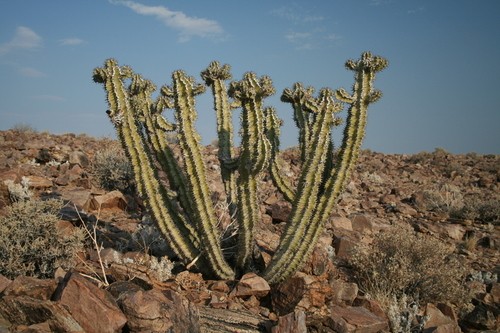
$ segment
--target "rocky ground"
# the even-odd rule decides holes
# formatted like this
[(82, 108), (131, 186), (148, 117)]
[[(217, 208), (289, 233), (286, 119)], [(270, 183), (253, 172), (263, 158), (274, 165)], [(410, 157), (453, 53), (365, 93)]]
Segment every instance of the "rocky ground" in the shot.
[[(420, 304), (419, 313), (428, 316), (424, 331), (454, 332), (497, 331), (500, 326), (500, 304), (499, 263), (500, 159), (499, 155), (452, 155), (443, 150), (412, 155), (392, 155), (363, 151), (355, 171), (310, 260), (293, 278), (277, 286), (270, 286), (256, 274), (248, 273), (236, 281), (212, 281), (168, 259), (169, 251), (142, 208), (141, 201), (131, 193), (102, 189), (93, 174), (92, 163), (95, 153), (113, 144), (111, 140), (71, 134), (55, 135), (30, 131), (9, 130), (0, 132), (0, 210), (4, 213), (10, 202), (6, 181), (20, 184), (25, 176), (36, 198), (58, 197), (68, 203), (63, 210), (59, 228), (95, 228), (98, 246), (88, 239), (75, 268), (67, 271), (58, 268), (53, 279), (40, 279), (22, 276), (12, 279), (0, 275), (0, 332), (310, 332), (377, 332), (390, 330), (387, 309), (363, 292), (353, 278), (348, 262), (354, 248), (361, 244), (370, 244), (376, 235), (392, 228), (405, 226), (449, 245), (461, 260), (467, 281), (463, 285), (474, 294), (467, 312), (460, 312), (449, 304)], [(274, 189), (270, 180), (265, 176), (260, 185), (262, 222), (258, 227), (256, 243), (262, 262), (267, 262), (278, 244), (290, 207)], [(206, 146), (205, 154), (214, 200), (223, 198), (223, 189), (219, 180), (216, 147)], [(291, 149), (281, 154), (285, 164), (283, 172), (295, 179), (301, 167), (297, 152)], [(222, 230), (232, 222), (224, 214), (224, 204), (218, 204)]]

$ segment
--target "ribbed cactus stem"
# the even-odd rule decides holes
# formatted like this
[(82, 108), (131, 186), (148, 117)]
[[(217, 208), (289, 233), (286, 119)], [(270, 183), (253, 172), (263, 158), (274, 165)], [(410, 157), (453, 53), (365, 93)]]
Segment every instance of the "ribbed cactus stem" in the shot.
[(277, 252), (264, 276), (271, 283), (278, 283), (293, 274), (294, 270), (286, 267), (280, 271), (270, 269), (276, 266), (284, 266), (275, 263), (273, 267), (273, 261), (284, 261), (288, 267), (298, 268), (310, 255), (323, 229), (324, 223), (330, 215), (343, 187), (346, 183), (358, 157), (366, 127), (367, 111), (369, 104), (375, 102), (381, 97), (381, 92), (372, 90), (376, 72), (383, 70), (388, 64), (384, 58), (372, 56), (369, 52), (365, 52), (358, 61), (349, 60), (346, 64), (347, 68), (355, 72), (355, 82), (352, 94), (348, 94), (345, 90), (336, 90), (336, 97), (342, 101), (350, 104), (343, 139), (338, 158), (338, 164), (332, 170), (332, 174), (326, 181), (324, 194), (319, 197), (318, 204), (310, 223), (306, 223), (304, 235), (302, 239), (302, 245), (293, 249), (287, 249), (282, 253)]
[(234, 208), (237, 202), (236, 183), (236, 175), (235, 171), (236, 167), (235, 159), (233, 155), (233, 136), (232, 109), (230, 104), (225, 81), (231, 79), (230, 67), (228, 64), (221, 66), (219, 62), (213, 61), (201, 74), (202, 79), (204, 80), (206, 85), (211, 87), (214, 100), (214, 108), (216, 112), (217, 124), (218, 144), (219, 148), (218, 153), (218, 157), (221, 167), (221, 176), (223, 181), (228, 203), (231, 211), (232, 216), (234, 213)]
[(240, 102), (242, 109), (242, 116), (241, 120), (242, 134), (241, 153), (239, 159), (239, 175), (237, 183), (238, 205), (238, 245), (237, 268), (243, 270), (249, 263), (253, 247), (254, 226), (260, 219), (260, 215), (257, 192), (257, 177), (267, 166), (269, 160), (270, 144), (265, 135), (265, 129), (263, 107), (264, 98), (274, 93), (274, 88), (270, 79), (264, 76), (259, 81), (254, 73), (246, 73), (241, 81), (232, 83), (229, 92), (230, 96)]
[(195, 219), (198, 224), (200, 241), (204, 247), (204, 252), (214, 272), (219, 278), (230, 279), (234, 277), (234, 272), (224, 259), (220, 246), (217, 231), (217, 220), (213, 208), (206, 175), (205, 168), (201, 152), (199, 136), (195, 129), (194, 123), (197, 117), (194, 96), (204, 91), (204, 86), (196, 85), (193, 79), (189, 77), (182, 71), (175, 71), (172, 76), (173, 82), (172, 90), (175, 104), (179, 143), (183, 154), (186, 174), (188, 179), (188, 187), (193, 196), (195, 212)]
[(281, 171), (283, 169), (282, 164), (279, 158), (279, 154), (280, 140), (279, 141), (281, 121), (277, 116), (276, 111), (273, 107), (267, 107), (265, 110), (265, 119), (266, 135), (271, 145), (271, 147), (269, 171), (274, 184), (283, 196), (288, 202), (294, 201), (295, 196), (295, 192), (288, 179), (284, 177)]
[(140, 193), (147, 198), (147, 203), (160, 230), (166, 238), (174, 251), (184, 260), (192, 261), (200, 254), (193, 244), (194, 238), (188, 229), (184, 227), (181, 220), (173, 221), (179, 217), (167, 209), (169, 205), (166, 191), (157, 180), (158, 176), (151, 167), (152, 162), (146, 153), (138, 125), (138, 121), (129, 101), (128, 95), (124, 86), (123, 80), (132, 76), (131, 70), (126, 67), (119, 67), (115, 59), (110, 59), (105, 62), (104, 68), (95, 68), (93, 77), (95, 82), (103, 83), (106, 91), (109, 108), (108, 113), (116, 129), (121, 142), (128, 154), (133, 168), (135, 177)]
[[(169, 101), (161, 97), (156, 103), (152, 102), (151, 95), (157, 88), (151, 81), (143, 79), (140, 75), (134, 73), (129, 90), (130, 100), (134, 111), (141, 120), (142, 128), (140, 132), (144, 138), (143, 145), (147, 155), (158, 163), (166, 174), (169, 181), (170, 188), (177, 193), (180, 205), (186, 210), (189, 216), (194, 209), (193, 203), (187, 192), (186, 180), (171, 149), (167, 144), (165, 133), (166, 130), (172, 130), (176, 127), (167, 121), (161, 114), (162, 110), (174, 106)], [(177, 220), (183, 220), (182, 224), (190, 230), (190, 234), (196, 239), (195, 244), (199, 248), (199, 240), (192, 224), (188, 222), (173, 205), (170, 200), (166, 200), (167, 208), (172, 216)]]
[(307, 111), (312, 107), (308, 105), (313, 99), (314, 90), (312, 87), (304, 88), (301, 83), (295, 83), (293, 89), (285, 89), (281, 97), (281, 101), (292, 104), (294, 112), (294, 120), (299, 130), (299, 143), (301, 154), (301, 159), (304, 163), (312, 138), (312, 130), (314, 115)]
[[(275, 92), (271, 80), (265, 76), (259, 78), (253, 73), (246, 73), (241, 81), (231, 82), (228, 89), (225, 82), (231, 78), (228, 65), (221, 66), (218, 62), (212, 62), (201, 75), (206, 85), (211, 87), (217, 119), (221, 173), (228, 201), (232, 213), (236, 213), (238, 224), (238, 242), (236, 256), (236, 271), (240, 274), (251, 268), (255, 225), (260, 221), (260, 207), (257, 193), (259, 178), (267, 169), (277, 188), (292, 205), (290, 216), (275, 254), (262, 276), (270, 283), (277, 283), (291, 276), (309, 257), (357, 160), (366, 126), (368, 105), (380, 99), (381, 93), (373, 88), (375, 73), (387, 67), (387, 60), (364, 52), (359, 60), (346, 61), (346, 68), (355, 72), (355, 81), (351, 94), (342, 89), (335, 91), (325, 88), (314, 98), (312, 88), (305, 88), (297, 82), (292, 89), (284, 89), (281, 99), (293, 106), (295, 124), (299, 127), (300, 150), (302, 164), (297, 189), (293, 190), (290, 181), (280, 173), (279, 140), (281, 122), (274, 108), (262, 106), (264, 99)], [(172, 248), (184, 262), (197, 262), (196, 266), (204, 273), (218, 278), (233, 279), (236, 273), (226, 261), (221, 250), (216, 218), (208, 185), (199, 136), (195, 129), (196, 113), (195, 96), (205, 90), (205, 86), (197, 84), (181, 70), (172, 74), (173, 86), (163, 86), (159, 97), (153, 103), (151, 96), (157, 87), (125, 66), (120, 67), (114, 59), (108, 59), (103, 68), (95, 68), (93, 77), (96, 82), (103, 83), (109, 107), (108, 113), (132, 165), (138, 189), (160, 230)], [(334, 160), (333, 153), (332, 128), (340, 123), (336, 115), (343, 107), (335, 98), (349, 105), (347, 119), (340, 148)], [(231, 108), (241, 107), (241, 146), (239, 156), (235, 157), (233, 149), (233, 133)], [(177, 132), (182, 161), (178, 161), (166, 139), (166, 133), (173, 130)], [(175, 109), (175, 124), (170, 123), (162, 114), (164, 109)], [(167, 180), (161, 179), (157, 166), (166, 174)], [(124, 81), (132, 79), (128, 90), (124, 86)]]
[(290, 274), (289, 272), (295, 272), (298, 267), (298, 263), (292, 264), (292, 262), (297, 253), (302, 247), (311, 246), (303, 241), (309, 225), (313, 222), (313, 215), (317, 205), (320, 188), (327, 155), (331, 128), (334, 123), (334, 114), (342, 109), (342, 105), (334, 101), (333, 96), (333, 91), (324, 88), (320, 93), (317, 101), (308, 101), (308, 105), (315, 116), (315, 121), (312, 128), (310, 146), (316, 149), (308, 149), (302, 169), (303, 170), (299, 180), (297, 192), (287, 226), (281, 239), (280, 244), (272, 260), (264, 273), (265, 278), (272, 282), (276, 282), (276, 278)]

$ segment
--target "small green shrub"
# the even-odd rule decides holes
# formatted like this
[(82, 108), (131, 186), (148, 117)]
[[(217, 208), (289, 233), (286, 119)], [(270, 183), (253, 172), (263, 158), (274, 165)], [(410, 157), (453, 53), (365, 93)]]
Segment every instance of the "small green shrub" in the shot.
[(70, 235), (62, 235), (56, 225), (59, 220), (58, 214), (63, 205), (62, 201), (53, 199), (45, 201), (35, 200), (19, 201), (6, 208), (6, 215), (0, 218), (0, 274), (10, 278), (14, 278), (20, 275), (32, 276), (40, 278), (48, 278), (53, 277), (55, 270), (59, 267), (66, 269), (73, 267), (76, 253), (83, 247), (84, 233), (79, 228)]
[(119, 190), (125, 193), (133, 192), (134, 188), (134, 178), (131, 165), (128, 159), (120, 146), (117, 142), (112, 142), (104, 148), (97, 151), (92, 160), (92, 173), (102, 188), (110, 191), (113, 190)]
[(369, 249), (358, 247), (352, 256), (351, 263), (359, 288), (386, 307), (393, 302), (394, 296), (398, 299), (404, 296), (417, 301), (421, 304), (440, 302), (449, 302), (459, 305), (465, 304), (468, 300), (468, 296), (462, 285), (466, 273), (458, 262), (451, 254), (449, 249), (439, 240), (423, 235), (417, 235), (413, 231), (397, 228), (387, 231), (376, 236), (373, 243)]

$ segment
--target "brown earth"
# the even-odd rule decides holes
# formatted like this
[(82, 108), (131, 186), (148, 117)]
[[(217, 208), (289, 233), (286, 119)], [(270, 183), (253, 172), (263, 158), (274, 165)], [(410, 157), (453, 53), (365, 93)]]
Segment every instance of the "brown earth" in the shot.
[[(460, 258), (470, 277), (464, 287), (475, 290), (469, 311), (461, 315), (449, 304), (425, 304), (419, 309), (430, 318), (423, 331), (455, 332), (496, 331), (500, 324), (500, 304), (499, 263), (500, 159), (499, 155), (452, 155), (441, 149), (412, 155), (392, 155), (363, 151), (353, 174), (311, 258), (294, 277), (279, 285), (270, 286), (256, 274), (248, 273), (236, 281), (215, 281), (206, 279), (176, 262), (143, 210), (141, 201), (134, 194), (102, 190), (92, 174), (91, 160), (96, 152), (113, 143), (109, 140), (71, 134), (56, 135), (26, 131), (0, 131), (0, 211), (10, 203), (5, 181), (20, 183), (23, 177), (28, 177), (36, 197), (59, 197), (69, 203), (62, 212), (61, 228), (82, 228), (83, 224), (96, 225), (100, 252), (89, 242), (81, 255), (82, 261), (70, 272), (58, 271), (54, 279), (42, 280), (29, 277), (18, 277), (12, 281), (0, 275), (0, 332), (226, 332), (376, 332), (389, 330), (386, 311), (377, 302), (364, 295), (354, 280), (347, 263), (352, 249), (359, 244), (370, 244), (377, 233), (399, 226), (408, 227), (448, 244)], [(256, 247), (264, 264), (268, 261), (279, 241), (290, 207), (276, 191), (268, 177), (264, 177), (260, 183), (262, 222), (257, 229)], [(209, 144), (204, 152), (212, 192), (223, 228), (230, 224), (230, 218), (224, 215), (223, 190), (218, 173), (217, 148)], [(297, 150), (290, 149), (281, 153), (285, 166), (282, 171), (294, 180), (301, 168)], [(100, 274), (102, 265), (107, 278)], [(456, 210), (464, 205), (470, 209)]]

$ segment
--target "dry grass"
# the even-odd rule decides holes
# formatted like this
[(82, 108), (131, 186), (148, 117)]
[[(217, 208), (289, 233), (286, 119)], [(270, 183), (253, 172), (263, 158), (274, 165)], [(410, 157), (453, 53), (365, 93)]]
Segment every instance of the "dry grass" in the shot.
[(58, 214), (63, 205), (62, 201), (53, 199), (45, 201), (31, 200), (15, 202), (7, 208), (7, 214), (0, 218), (0, 274), (10, 278), (22, 275), (32, 276), (40, 278), (51, 278), (58, 267), (69, 269), (75, 264), (76, 253), (83, 248), (84, 233), (78, 228), (71, 235), (63, 235), (56, 225), (59, 220)]
[(104, 189), (109, 190), (119, 190), (125, 193), (129, 193), (133, 191), (134, 185), (134, 177), (131, 164), (130, 163), (119, 143), (111, 141), (106, 147), (97, 151), (92, 160), (92, 172), (100, 186)]
[(446, 302), (462, 305), (468, 302), (469, 298), (462, 285), (466, 274), (467, 274), (457, 260), (452, 256), (449, 248), (438, 240), (427, 236), (415, 234), (412, 230), (394, 228), (389, 231), (378, 235), (369, 249), (358, 247), (352, 258), (351, 262), (357, 282), (361, 290), (380, 302), (386, 309), (393, 300), (394, 296), (398, 299), (405, 295), (423, 304), (429, 303)]

